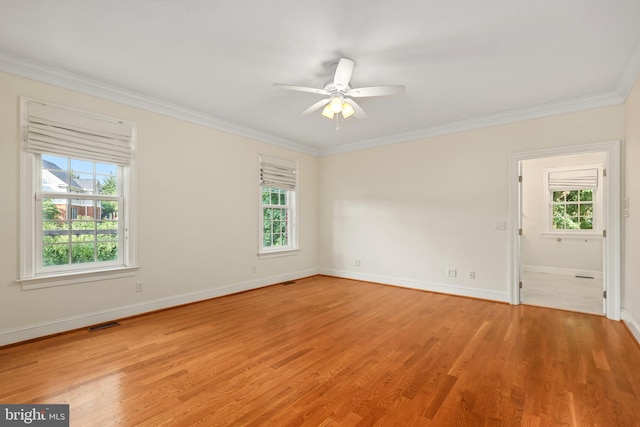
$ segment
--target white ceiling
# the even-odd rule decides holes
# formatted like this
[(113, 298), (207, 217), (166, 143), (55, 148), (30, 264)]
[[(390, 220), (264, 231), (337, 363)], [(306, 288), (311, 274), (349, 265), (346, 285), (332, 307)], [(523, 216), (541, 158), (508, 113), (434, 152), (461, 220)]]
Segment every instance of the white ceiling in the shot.
[[(640, 71), (640, 0), (449, 0), (325, 0), (317, 3), (301, 0), (102, 0), (0, 0), (0, 69), (127, 103), (313, 154), (323, 154), (407, 140), (437, 134), (622, 102)], [(337, 131), (335, 124), (317, 113), (303, 118), (297, 115), (320, 98), (318, 94), (273, 89), (272, 82), (319, 87), (332, 77), (332, 66), (341, 56), (355, 60), (352, 87), (405, 84), (407, 93), (398, 96), (358, 99), (370, 118), (361, 121), (350, 117)]]

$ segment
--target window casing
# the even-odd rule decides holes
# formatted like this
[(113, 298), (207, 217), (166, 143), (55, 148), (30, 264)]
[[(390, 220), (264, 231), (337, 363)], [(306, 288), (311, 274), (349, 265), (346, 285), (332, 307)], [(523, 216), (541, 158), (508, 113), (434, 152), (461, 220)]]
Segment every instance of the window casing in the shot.
[(602, 232), (603, 214), (602, 204), (603, 200), (602, 194), (603, 190), (602, 180), (603, 176), (603, 170), (602, 165), (583, 165), (568, 167), (548, 168), (544, 170), (543, 194), (544, 198), (544, 234), (554, 237), (599, 238)]
[(260, 158), (260, 183), (259, 190), (260, 198), (259, 221), (259, 246), (258, 255), (263, 256), (283, 255), (294, 253), (298, 250), (297, 241), (296, 200), (297, 178), (297, 162), (290, 160), (262, 154)]
[(24, 290), (133, 275), (136, 268), (135, 233), (135, 177), (133, 161), (133, 151), (135, 139), (135, 125), (122, 121), (38, 101), (21, 98), (21, 134), (22, 138), (20, 190), (21, 194), (21, 224), (20, 282)]

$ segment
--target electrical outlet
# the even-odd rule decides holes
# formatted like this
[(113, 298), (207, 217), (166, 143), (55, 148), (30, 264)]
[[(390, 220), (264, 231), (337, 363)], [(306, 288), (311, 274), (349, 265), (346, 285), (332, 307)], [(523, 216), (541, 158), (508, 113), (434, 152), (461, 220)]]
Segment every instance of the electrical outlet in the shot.
[(457, 275), (457, 270), (455, 269), (448, 269), (447, 272), (447, 276), (450, 277), (456, 277)]
[(361, 263), (361, 261), (357, 259), (354, 262), (354, 266), (359, 267), (360, 267)]
[(475, 271), (470, 271), (469, 274), (469, 279), (475, 279)]
[(252, 268), (252, 273), (255, 274), (257, 270), (255, 265), (253, 265)]
[(143, 290), (143, 286), (142, 282), (136, 282), (136, 292), (142, 292)]

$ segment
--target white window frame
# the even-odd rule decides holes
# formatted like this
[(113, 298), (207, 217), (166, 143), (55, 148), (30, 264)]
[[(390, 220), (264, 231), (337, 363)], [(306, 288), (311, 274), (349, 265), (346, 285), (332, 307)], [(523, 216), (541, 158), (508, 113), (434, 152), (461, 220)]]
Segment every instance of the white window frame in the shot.
[[(603, 214), (603, 166), (600, 164), (590, 164), (588, 165), (581, 165), (561, 167), (545, 168), (543, 172), (543, 237), (560, 238), (601, 239), (604, 221)], [(598, 169), (598, 177), (597, 188), (593, 189), (593, 229), (590, 230), (578, 229), (573, 230), (569, 229), (558, 230), (553, 228), (553, 192), (558, 190), (553, 190), (549, 188), (549, 174), (555, 172), (564, 172), (581, 170), (586, 169)], [(578, 188), (571, 188), (572, 191)]]
[[(279, 188), (286, 191), (287, 195), (287, 205), (267, 205), (263, 204), (262, 193), (264, 188), (276, 188), (278, 187), (267, 184), (263, 185), (262, 178), (258, 186), (259, 225), (258, 228), (258, 258), (266, 258), (280, 256), (293, 255), (299, 252), (298, 241), (298, 234), (297, 213), (298, 209), (297, 200), (297, 177), (298, 169), (296, 161), (268, 155), (262, 153), (259, 157), (261, 167), (263, 160), (268, 161), (282, 161), (294, 165), (296, 178), (294, 189)], [(288, 225), (287, 229), (288, 237), (288, 246), (264, 247), (264, 208), (269, 206), (277, 208), (284, 208), (288, 210)]]
[[(25, 148), (28, 104), (34, 100), (22, 97), (21, 100), (20, 153), (20, 268), (18, 282), (24, 290), (35, 289), (133, 276), (138, 268), (137, 263), (137, 244), (136, 219), (137, 215), (136, 192), (136, 169), (134, 160), (129, 166), (118, 166), (117, 181), (119, 188), (119, 244), (120, 256), (117, 262), (92, 263), (60, 266), (44, 268), (40, 266), (42, 246), (42, 206), (41, 179), (42, 167), (41, 154), (28, 152)], [(60, 106), (54, 106), (70, 111), (76, 111), (80, 114), (106, 120), (118, 120)], [(131, 145), (135, 151), (136, 131), (136, 124), (119, 121), (131, 125), (132, 132)], [(71, 199), (83, 197), (69, 196), (63, 193)], [(86, 158), (81, 160), (94, 161)]]

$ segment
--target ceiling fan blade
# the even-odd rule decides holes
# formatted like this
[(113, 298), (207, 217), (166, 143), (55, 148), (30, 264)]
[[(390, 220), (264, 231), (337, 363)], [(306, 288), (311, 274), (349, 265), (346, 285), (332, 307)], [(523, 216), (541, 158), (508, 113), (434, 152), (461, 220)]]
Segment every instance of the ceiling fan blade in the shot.
[(346, 88), (348, 85), (352, 76), (354, 65), (354, 61), (346, 58), (341, 58), (338, 63), (334, 77), (334, 85), (340, 88)]
[(367, 115), (361, 107), (353, 100), (349, 98), (344, 98), (344, 101), (353, 107), (355, 111), (354, 116), (359, 119), (366, 119)]
[(298, 115), (301, 116), (305, 116), (319, 109), (324, 106), (330, 102), (330, 99), (324, 99), (320, 101), (315, 103)]
[(401, 85), (388, 85), (386, 86), (380, 86), (359, 88), (355, 88), (348, 91), (345, 95), (357, 98), (360, 97), (365, 97), (386, 96), (391, 95), (400, 94), (405, 92), (405, 86)]
[(296, 91), (307, 92), (315, 93), (325, 95), (330, 95), (328, 94), (330, 93), (323, 89), (306, 87), (302, 86), (291, 85), (275, 83), (274, 82), (273, 87), (283, 89)]

